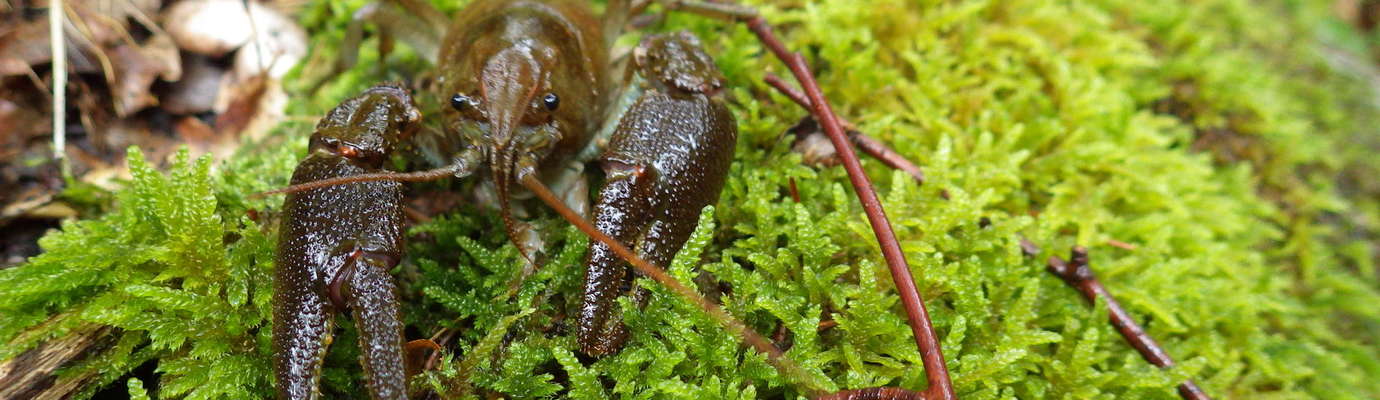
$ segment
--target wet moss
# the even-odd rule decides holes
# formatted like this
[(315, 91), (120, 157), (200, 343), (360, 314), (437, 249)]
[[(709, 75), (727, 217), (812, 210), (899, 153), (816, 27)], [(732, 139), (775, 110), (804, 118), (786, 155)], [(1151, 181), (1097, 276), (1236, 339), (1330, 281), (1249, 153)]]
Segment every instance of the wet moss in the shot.
[[(1172, 1), (878, 1), (759, 4), (793, 49), (805, 53), (839, 112), (922, 166), (929, 180), (923, 186), (871, 159), (863, 162), (879, 189), (933, 318), (961, 398), (1177, 398), (1173, 385), (1190, 376), (1216, 398), (1372, 398), (1380, 396), (1380, 284), (1375, 276), (1380, 219), (1375, 80), (1341, 62), (1368, 39), (1328, 17), (1328, 2)], [(644, 281), (655, 293), (645, 310), (623, 305), (633, 339), (621, 354), (595, 361), (577, 357), (571, 321), (586, 239), (544, 211), (533, 218), (548, 236), (551, 258), (513, 293), (508, 286), (523, 264), (489, 212), (469, 205), (412, 228), (408, 259), (396, 274), (404, 289), (410, 338), (446, 331), (455, 350), (413, 384), (452, 397), (477, 396), (604, 398), (797, 397), (810, 385), (829, 390), (884, 385), (923, 389), (923, 369), (869, 227), (841, 169), (805, 167), (780, 134), (805, 113), (761, 83), (763, 71), (785, 72), (744, 28), (677, 14), (653, 30), (690, 29), (704, 38), (729, 81), (741, 132), (734, 166), (718, 207), (703, 214), (699, 230), (671, 268), (677, 278), (698, 284), (759, 333), (788, 332), (790, 357), (810, 372), (812, 384), (786, 379), (691, 306)], [(135, 162), (136, 178), (101, 219), (71, 223), (42, 241), (46, 253), (0, 274), (1, 359), (13, 356), (52, 336), (92, 323), (119, 327), (122, 340), (98, 360), (74, 368), (100, 368), (108, 382), (150, 358), (159, 362), (157, 382), (128, 380), (131, 393), (169, 397), (266, 397), (270, 392), (267, 306), (277, 199), (247, 199), (247, 194), (284, 184), (311, 131), (310, 122), (289, 122), (267, 143), (252, 144), (223, 166), (185, 160), (166, 177)], [(1108, 325), (1101, 305), (1091, 308), (1038, 262), (1022, 256), (1017, 242), (1022, 235), (1059, 254), (1073, 244), (1088, 246), (1101, 280), (1181, 365), (1165, 371), (1148, 366)], [(359, 66), (330, 81), (315, 96), (298, 96), (288, 114), (311, 117), (379, 80), (403, 78), (427, 67), (403, 47), (384, 62), (367, 42)], [(349, 322), (344, 317), (322, 382), (332, 398), (361, 396)], [(313, 3), (300, 16), (317, 43), (338, 43), (357, 1)], [(321, 45), (317, 56), (329, 60), (332, 47)], [(786, 195), (793, 179), (801, 202)], [(1106, 244), (1111, 240), (1133, 244), (1133, 250)]]

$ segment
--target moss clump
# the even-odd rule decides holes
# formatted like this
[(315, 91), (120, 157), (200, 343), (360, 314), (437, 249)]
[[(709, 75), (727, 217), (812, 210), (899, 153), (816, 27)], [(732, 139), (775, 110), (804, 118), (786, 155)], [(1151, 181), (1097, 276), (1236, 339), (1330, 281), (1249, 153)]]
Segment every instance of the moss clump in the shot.
[[(1176, 398), (1173, 385), (1190, 376), (1217, 398), (1374, 398), (1380, 396), (1380, 288), (1374, 268), (1380, 217), (1373, 172), (1377, 105), (1353, 73), (1337, 68), (1335, 43), (1364, 40), (1326, 17), (1327, 2), (1169, 1), (878, 1), (861, 8), (849, 0), (760, 5), (793, 47), (806, 53), (839, 111), (923, 166), (931, 180), (923, 186), (867, 160), (932, 314), (961, 398)], [(110, 214), (98, 220), (71, 223), (42, 242), (47, 253), (0, 275), (3, 359), (86, 323), (120, 327), (120, 346), (74, 369), (100, 368), (108, 382), (149, 359), (159, 363), (157, 381), (129, 380), (131, 394), (155, 393), (160, 397), (248, 397), (268, 394), (267, 297), (274, 226), (244, 217), (250, 207), (271, 214), (279, 200), (246, 200), (246, 194), (284, 183), (304, 146), (308, 123), (281, 126), (283, 146), (251, 146), (213, 175), (205, 162), (180, 164), (167, 178), (134, 161), (137, 174)], [(735, 163), (718, 208), (704, 214), (698, 231), (672, 267), (674, 275), (696, 284), (759, 332), (788, 331), (789, 355), (812, 375), (810, 384), (827, 390), (882, 385), (924, 388), (923, 370), (873, 238), (840, 170), (802, 166), (780, 133), (804, 112), (760, 83), (762, 70), (782, 70), (744, 29), (688, 16), (673, 16), (661, 29), (690, 29), (704, 38), (731, 82), (741, 133)], [(507, 285), (522, 265), (489, 212), (467, 207), (413, 228), (408, 260), (396, 275), (403, 286), (410, 335), (418, 338), (448, 328), (458, 349), (415, 383), (453, 398), (495, 391), (511, 397), (795, 397), (806, 384), (785, 379), (694, 309), (657, 288), (647, 308), (623, 307), (634, 338), (621, 354), (592, 362), (576, 357), (571, 320), (586, 240), (549, 215), (536, 217), (555, 256), (511, 294)], [(1148, 366), (1107, 326), (1103, 306), (1091, 308), (1037, 262), (1022, 257), (1016, 244), (1023, 235), (1055, 251), (1076, 243), (1093, 247), (1092, 262), (1105, 284), (1181, 365), (1167, 371)], [(371, 83), (424, 69), (407, 51), (387, 61), (388, 77), (373, 73), (378, 57), (365, 45), (362, 66), (329, 83), (319, 96), (293, 104), (295, 115), (316, 115)], [(322, 385), (330, 396), (359, 397), (350, 325), (344, 318)], [(355, 2), (314, 4), (302, 16), (319, 43), (337, 43)], [(1105, 246), (1112, 239), (1137, 245), (1133, 251)], [(784, 195), (793, 178), (802, 202)], [(823, 319), (839, 323), (830, 330), (815, 329)]]
[[(0, 323), (0, 336), (8, 340), (0, 359), (9, 359), (42, 341), (95, 325), (114, 326), (117, 338), (114, 346), (63, 372), (66, 377), (97, 373), (97, 382), (110, 382), (148, 360), (158, 360), (159, 396), (201, 398), (260, 396), (271, 394), (269, 383), (258, 377), (271, 372), (267, 354), (270, 288), (261, 277), (271, 276), (272, 240), (250, 219), (219, 212), (209, 160), (190, 162), (185, 152), (180, 153), (169, 177), (154, 171), (136, 150), (128, 158), (133, 179), (117, 198), (118, 208), (98, 219), (65, 223), (61, 230), (39, 241), (45, 252), (22, 266), (0, 272), (0, 307), (6, 317)], [(130, 380), (131, 392), (143, 387)]]

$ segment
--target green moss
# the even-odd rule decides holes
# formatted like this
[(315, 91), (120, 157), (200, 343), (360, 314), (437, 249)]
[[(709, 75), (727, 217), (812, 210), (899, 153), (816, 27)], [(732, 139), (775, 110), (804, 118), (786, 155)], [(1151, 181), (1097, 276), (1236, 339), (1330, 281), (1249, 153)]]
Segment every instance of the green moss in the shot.
[[(832, 1), (760, 5), (791, 47), (806, 53), (838, 111), (924, 167), (929, 180), (924, 187), (870, 159), (863, 163), (878, 187), (934, 321), (961, 398), (1176, 398), (1174, 384), (1191, 377), (1217, 398), (1380, 398), (1380, 287), (1375, 270), (1380, 227), (1380, 162), (1374, 156), (1380, 113), (1366, 78), (1336, 60), (1373, 41), (1328, 18), (1328, 2), (1172, 1), (878, 1), (861, 8), (854, 1)], [(703, 37), (729, 80), (741, 131), (735, 163), (718, 207), (705, 212), (695, 236), (670, 269), (759, 332), (789, 331), (789, 357), (807, 370), (809, 383), (786, 379), (694, 308), (647, 281), (654, 294), (645, 310), (623, 303), (633, 339), (622, 353), (593, 362), (576, 356), (572, 322), (586, 239), (545, 212), (533, 220), (547, 236), (550, 258), (538, 272), (510, 291), (523, 263), (488, 211), (467, 207), (411, 228), (408, 259), (399, 271), (410, 332), (424, 337), (449, 328), (459, 349), (413, 383), (453, 398), (499, 392), (511, 397), (738, 398), (799, 396), (810, 386), (829, 390), (884, 385), (923, 389), (924, 373), (877, 246), (841, 169), (804, 167), (780, 133), (805, 113), (761, 83), (762, 71), (784, 72), (745, 29), (678, 14), (658, 29), (690, 29)], [(107, 383), (149, 359), (158, 361), (158, 381), (128, 380), (130, 394), (154, 393), (158, 397), (261, 397), (269, 394), (268, 299), (277, 199), (253, 200), (247, 194), (285, 184), (312, 125), (293, 121), (211, 173), (207, 162), (180, 162), (167, 177), (152, 171), (133, 153), (134, 178), (104, 218), (69, 223), (42, 241), (45, 253), (21, 267), (0, 271), (0, 359), (12, 357), (46, 339), (95, 324), (119, 327), (117, 346), (67, 372), (98, 371)], [(1165, 371), (1148, 366), (1106, 323), (1104, 304), (1091, 307), (1036, 261), (1022, 257), (1016, 243), (1022, 235), (1059, 254), (1075, 243), (1092, 247), (1092, 264), (1106, 285), (1181, 365)], [(427, 68), (404, 48), (381, 65), (373, 45), (365, 45), (360, 65), (289, 107), (291, 115), (316, 116), (375, 81), (403, 77)], [(328, 361), (322, 389), (334, 397), (359, 397), (360, 391), (351, 324), (344, 318)], [(355, 1), (314, 3), (301, 16), (317, 43), (338, 43)], [(785, 194), (792, 179), (799, 188), (799, 204)], [(1134, 251), (1108, 246), (1108, 239), (1135, 244)], [(262, 224), (245, 216), (248, 208), (268, 217)], [(314, 58), (330, 60), (330, 46), (322, 45)], [(839, 325), (817, 332), (823, 319)]]
[(0, 333), (7, 341), (0, 359), (8, 359), (50, 338), (95, 325), (114, 326), (118, 338), (112, 347), (65, 371), (68, 376), (95, 373), (99, 382), (109, 382), (149, 360), (158, 360), (159, 395), (169, 397), (210, 398), (262, 396), (269, 394), (270, 384), (262, 377), (272, 372), (267, 358), (270, 286), (263, 279), (271, 276), (273, 240), (248, 217), (219, 212), (209, 160), (189, 161), (185, 152), (180, 153), (168, 177), (153, 170), (134, 149), (128, 158), (133, 179), (117, 197), (117, 208), (99, 219), (64, 223), (62, 230), (39, 241), (45, 252), (19, 267), (0, 271), (0, 308), (5, 316)]

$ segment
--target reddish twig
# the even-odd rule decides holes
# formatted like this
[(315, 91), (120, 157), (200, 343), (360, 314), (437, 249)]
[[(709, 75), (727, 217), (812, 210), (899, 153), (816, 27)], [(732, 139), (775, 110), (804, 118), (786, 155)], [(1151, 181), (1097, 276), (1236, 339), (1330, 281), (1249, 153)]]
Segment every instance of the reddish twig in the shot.
[(1136, 245), (1128, 243), (1113, 239), (1108, 239), (1106, 242), (1108, 245), (1130, 251), (1134, 251), (1138, 248)]
[[(909, 174), (920, 184), (925, 183), (925, 177), (920, 167), (916, 165), (882, 142), (857, 130), (856, 126), (839, 116), (839, 122), (845, 129), (851, 142), (865, 153), (877, 159), (892, 168), (900, 170)], [(768, 84), (799, 105), (807, 109), (813, 109), (810, 100), (801, 92), (791, 87), (779, 77), (769, 73), (764, 79)]]
[(927, 400), (928, 398), (924, 393), (916, 392), (894, 387), (879, 387), (875, 388), (870, 388), (840, 391), (816, 398), (815, 400)]
[(774, 344), (780, 348), (786, 347), (782, 345), (785, 341), (787, 332), (788, 331), (783, 321), (779, 321), (776, 328), (775, 332), (773, 333), (772, 340)]
[(819, 121), (835, 147), (876, 236), (906, 311), (926, 372), (928, 387), (926, 394), (929, 399), (948, 400), (955, 398), (952, 385), (939, 343), (926, 309), (919, 295), (906, 260), (879, 200), (870, 181), (863, 171), (856, 155), (852, 150), (840, 121), (829, 105), (803, 58), (798, 54), (790, 53), (773, 33), (764, 19), (759, 16), (746, 20), (748, 27), (766, 47), (788, 66), (804, 91), (809, 101), (811, 111)]
[[(1131, 317), (1098, 280), (1088, 265), (1087, 249), (1081, 246), (1074, 246), (1068, 262), (1056, 256), (1051, 256), (1048, 261), (1048, 270), (1082, 293), (1087, 301), (1094, 302), (1099, 295), (1107, 304), (1110, 322), (1128, 342), (1135, 349), (1151, 364), (1163, 368), (1173, 366), (1174, 362), (1158, 343), (1145, 332)], [(1191, 380), (1187, 380), (1178, 386), (1178, 392), (1185, 400), (1205, 400), (1210, 398)]]
[(796, 182), (794, 177), (790, 177), (788, 181), (789, 186), (788, 187), (790, 196), (795, 203), (800, 203), (801, 199), (799, 193)]

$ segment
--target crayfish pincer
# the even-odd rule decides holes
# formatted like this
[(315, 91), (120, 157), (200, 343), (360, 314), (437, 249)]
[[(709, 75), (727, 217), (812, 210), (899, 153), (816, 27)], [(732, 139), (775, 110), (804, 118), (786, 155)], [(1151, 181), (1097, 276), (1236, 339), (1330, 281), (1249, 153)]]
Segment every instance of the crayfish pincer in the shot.
[[(711, 58), (703, 52), (697, 38), (686, 32), (648, 36), (634, 51), (634, 67), (640, 81), (631, 90), (640, 91), (636, 101), (622, 117), (600, 161), (608, 179), (595, 206), (594, 221), (601, 231), (637, 250), (639, 256), (656, 265), (667, 265), (693, 232), (700, 210), (717, 200), (732, 160), (737, 131), (735, 120), (719, 95), (723, 81)], [(580, 310), (578, 337), (583, 352), (594, 357), (619, 351), (627, 337), (616, 301), (617, 296), (629, 293), (640, 306), (646, 295), (633, 285), (633, 271), (605, 244), (594, 240), (589, 247), (583, 302)]]
[[(320, 369), (332, 331), (331, 322), (336, 312), (350, 311), (359, 330), (361, 358), (368, 388), (373, 399), (397, 399), (406, 398), (403, 356), (403, 326), (399, 318), (399, 304), (395, 285), (389, 273), (402, 256), (402, 183), (384, 180), (341, 184), (289, 193), (285, 201), (276, 262), (276, 286), (273, 299), (274, 318), (273, 335), (278, 398), (283, 399), (317, 398)], [(298, 165), (292, 177), (293, 184), (379, 172), (396, 144), (413, 130), (420, 115), (408, 93), (399, 87), (381, 84), (335, 107), (319, 123), (310, 140), (309, 156)]]

